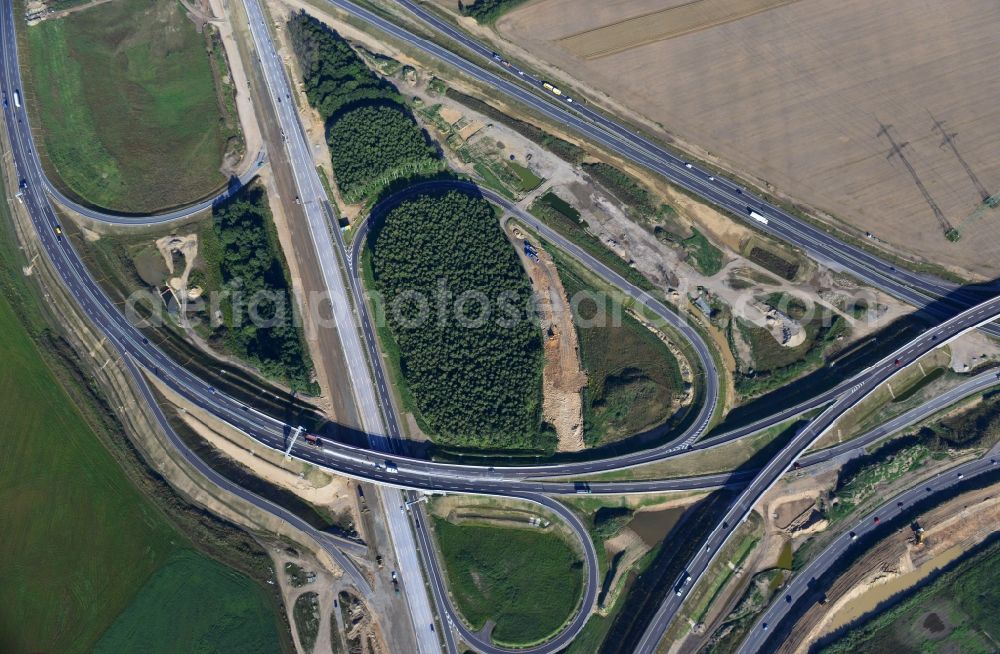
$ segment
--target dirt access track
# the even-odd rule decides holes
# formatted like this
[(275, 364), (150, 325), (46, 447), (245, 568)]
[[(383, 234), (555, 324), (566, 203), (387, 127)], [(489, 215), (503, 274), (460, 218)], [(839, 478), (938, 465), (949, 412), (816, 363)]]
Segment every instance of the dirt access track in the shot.
[(508, 237), (516, 249), (521, 262), (530, 278), (542, 323), (545, 362), (543, 369), (543, 412), (545, 420), (555, 429), (558, 439), (558, 451), (581, 451), (585, 446), (583, 438), (582, 391), (588, 382), (581, 365), (577, 332), (567, 297), (550, 254), (537, 244), (525, 240), (525, 235), (517, 226), (506, 225)]
[[(914, 521), (925, 529), (924, 542), (918, 544), (911, 529), (904, 527), (897, 530), (874, 546), (867, 554), (848, 568), (827, 592), (829, 602), (825, 605), (816, 604), (803, 615), (795, 626), (791, 637), (777, 650), (783, 654), (804, 653), (817, 638), (844, 619), (840, 612), (851, 612), (854, 619), (866, 608), (873, 609), (880, 599), (865, 598), (867, 593), (904, 575), (922, 569), (930, 570), (937, 564), (943, 565), (981, 542), (995, 530), (1000, 516), (1000, 498), (997, 485), (968, 492), (922, 514)], [(894, 593), (904, 588), (893, 588)]]
[[(886, 247), (952, 268), (971, 277), (1000, 277), (1000, 241), (993, 226), (1000, 221), (1000, 207), (969, 223), (964, 222), (987, 195), (1000, 191), (1000, 48), (996, 47), (996, 26), (1000, 21), (1000, 5), (990, 0), (955, 0), (937, 3), (905, 0), (534, 0), (511, 11), (496, 22), (496, 31), (514, 46), (498, 45), (516, 59), (537, 60), (538, 69), (615, 110), (632, 110), (647, 119), (646, 126), (691, 147), (695, 154), (739, 172), (765, 186), (838, 219), (856, 235), (871, 231)], [(481, 37), (497, 39), (495, 35), (463, 18), (462, 23)], [(943, 237), (949, 227), (960, 228), (962, 239), (953, 244)], [(440, 6), (453, 8), (455, 2), (438, 0)]]

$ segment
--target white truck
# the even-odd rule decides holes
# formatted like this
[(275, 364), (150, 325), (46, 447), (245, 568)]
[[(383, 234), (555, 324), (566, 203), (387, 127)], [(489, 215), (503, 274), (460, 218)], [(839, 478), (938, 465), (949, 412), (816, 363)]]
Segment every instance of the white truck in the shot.
[(17, 108), (21, 108), (20, 94), (18, 90), (15, 90), (13, 96), (16, 109)]
[(764, 216), (754, 210), (750, 207), (747, 207), (747, 211), (751, 218), (760, 223), (764, 225), (768, 225), (768, 219)]
[(396, 464), (390, 461), (386, 460), (385, 463), (385, 468), (386, 472), (393, 473), (393, 474), (398, 473), (398, 468)]

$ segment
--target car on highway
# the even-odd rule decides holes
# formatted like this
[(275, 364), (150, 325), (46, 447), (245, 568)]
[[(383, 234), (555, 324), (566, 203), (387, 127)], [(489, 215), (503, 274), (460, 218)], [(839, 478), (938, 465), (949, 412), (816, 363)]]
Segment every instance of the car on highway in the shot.
[(849, 536), (850, 540), (854, 541), (857, 540), (858, 537), (856, 533), (852, 531), (852, 532), (849, 533)]
[(685, 167), (688, 169), (692, 169), (693, 168), (692, 164), (688, 163), (685, 163)]
[(957, 478), (961, 480), (962, 479), (964, 478), (964, 474), (960, 472), (957, 474)]
[(58, 225), (54, 225), (54, 232), (58, 240), (62, 241), (62, 230), (60, 226)]
[(767, 631), (768, 629), (768, 622), (767, 624), (766, 622), (762, 624), (762, 629), (763, 631)]
[(690, 581), (691, 577), (689, 573), (684, 573), (681, 578), (678, 582), (675, 587), (675, 595), (678, 597), (682, 596), (686, 587)]
[(878, 516), (875, 516), (873, 519), (873, 524), (877, 524), (876, 525), (880, 523), (880, 520)]

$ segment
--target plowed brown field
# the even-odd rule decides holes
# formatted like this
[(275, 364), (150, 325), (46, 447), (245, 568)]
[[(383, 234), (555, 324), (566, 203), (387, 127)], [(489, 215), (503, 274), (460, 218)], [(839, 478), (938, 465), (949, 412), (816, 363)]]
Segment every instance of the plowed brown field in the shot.
[[(987, 194), (1000, 192), (1000, 5), (993, 0), (796, 0), (538, 0), (515, 9), (496, 23), (500, 34), (549, 64), (660, 124), (681, 140), (696, 145), (734, 168), (772, 184), (780, 192), (830, 214), (859, 232), (868, 231), (903, 253), (990, 278), (1000, 277), (1000, 207), (969, 224), (965, 220)], [(943, 234), (950, 226), (962, 228), (959, 243), (948, 243)]]

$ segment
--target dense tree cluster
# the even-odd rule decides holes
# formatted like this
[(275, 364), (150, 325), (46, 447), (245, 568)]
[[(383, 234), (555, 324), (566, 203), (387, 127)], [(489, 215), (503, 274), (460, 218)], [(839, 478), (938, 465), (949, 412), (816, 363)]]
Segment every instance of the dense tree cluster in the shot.
[(374, 180), (406, 171), (412, 172), (437, 156), (434, 150), (428, 143), (410, 115), (396, 105), (383, 104), (362, 106), (348, 111), (342, 115), (330, 126), (329, 133), (332, 162), (341, 191), (350, 196), (362, 190)]
[(474, 0), (471, 2), (459, 2), (459, 8), (462, 14), (468, 16), (472, 16), (478, 23), (490, 23), (494, 21), (505, 12), (526, 1), (527, 0)]
[(271, 217), (264, 190), (255, 186), (245, 189), (213, 209), (213, 224), (221, 246), (220, 269), (223, 281), (234, 291), (224, 307), (227, 346), (240, 357), (249, 361), (267, 375), (287, 381), (295, 388), (304, 389), (310, 387), (311, 365), (293, 317), (294, 305), (276, 237), (268, 228)]
[(303, 12), (293, 13), (288, 23), (289, 33), (303, 75), (306, 92), (310, 104), (327, 120), (335, 116), (344, 106), (362, 101), (387, 100), (391, 102), (400, 102), (400, 96), (393, 86), (370, 70), (363, 61), (340, 35), (319, 21)]
[(375, 74), (339, 34), (311, 16), (299, 11), (293, 14), (288, 24), (291, 40), (303, 74), (307, 98), (326, 122), (334, 169), (340, 189), (352, 200), (357, 199), (356, 194), (378, 180), (395, 177), (401, 173), (425, 169), (437, 165), (437, 153), (413, 118), (404, 100), (392, 84)]
[(454, 445), (494, 448), (539, 448), (545, 437), (540, 435), (541, 347), (539, 327), (527, 310), (532, 293), (516, 255), (501, 230), (491, 205), (480, 197), (454, 191), (409, 199), (389, 212), (381, 229), (373, 237), (373, 267), (377, 288), (385, 297), (387, 321), (400, 349), (403, 373), (424, 419), (441, 440)]

